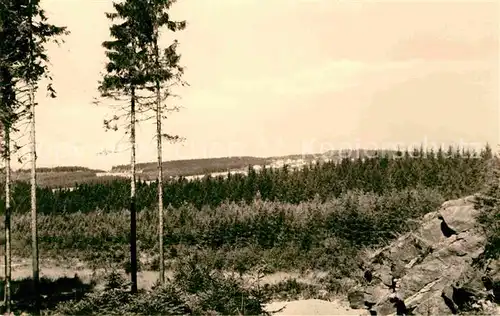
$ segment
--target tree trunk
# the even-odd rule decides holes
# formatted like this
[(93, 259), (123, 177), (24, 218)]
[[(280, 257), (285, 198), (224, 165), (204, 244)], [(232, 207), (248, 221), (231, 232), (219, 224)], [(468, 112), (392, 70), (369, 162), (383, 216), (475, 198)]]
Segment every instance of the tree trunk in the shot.
[(5, 290), (4, 288), (5, 301), (6, 313), (10, 315), (11, 307), (11, 220), (11, 212), (10, 199), (11, 195), (10, 193), (11, 171), (10, 135), (10, 127), (5, 126), (5, 193)]
[(37, 158), (36, 151), (36, 133), (35, 114), (36, 110), (35, 95), (35, 88), (31, 79), (33, 68), (34, 58), (33, 53), (34, 55), (33, 24), (32, 18), (33, 14), (33, 0), (29, 0), (29, 14), (28, 19), (30, 48), (29, 46), (30, 61), (30, 72), (28, 75), (27, 81), (29, 88), (29, 102), (31, 118), (31, 131), (30, 135), (31, 151), (31, 220), (32, 246), (32, 255), (33, 291), (35, 298), (35, 314), (40, 315), (40, 303), (39, 280), (39, 261), (38, 244), (37, 221), (37, 203), (36, 190), (37, 186), (36, 175), (36, 162)]
[[(164, 285), (165, 281), (164, 260), (164, 253), (163, 230), (164, 226), (163, 205), (163, 177), (162, 154), (162, 117), (161, 94), (161, 87), (159, 79), (157, 77), (156, 82), (156, 116), (157, 138), (158, 180), (158, 211), (159, 221), (158, 225), (159, 245), (159, 276), (160, 284)], [(154, 49), (156, 68), (158, 70), (160, 69), (159, 60), (158, 37), (158, 28), (155, 23), (155, 32)]]
[(130, 240), (131, 262), (131, 281), (132, 283), (131, 290), (132, 294), (137, 292), (137, 256), (136, 233), (136, 184), (135, 155), (136, 155), (135, 148), (135, 141), (136, 143), (135, 134), (136, 119), (135, 106), (135, 89), (136, 88), (132, 87), (131, 96), (131, 109), (130, 134), (131, 156), (131, 180), (130, 203), (131, 222), (130, 225), (131, 230), (130, 233)]
[(30, 82), (29, 87), (29, 101), (31, 113), (31, 131), (30, 135), (31, 153), (31, 222), (32, 244), (32, 259), (33, 281), (33, 286), (36, 303), (35, 310), (38, 315), (40, 311), (39, 275), (39, 259), (38, 244), (37, 221), (37, 200), (36, 191), (37, 187), (36, 174), (36, 162), (37, 158), (36, 149), (36, 135), (35, 112), (34, 87)]
[(160, 284), (164, 285), (165, 281), (164, 262), (164, 253), (163, 230), (164, 225), (163, 212), (163, 179), (162, 156), (162, 127), (161, 116), (162, 112), (161, 105), (160, 84), (157, 81), (157, 111), (156, 115), (157, 121), (157, 138), (158, 172), (158, 210), (159, 222), (158, 226), (159, 244), (159, 274)]

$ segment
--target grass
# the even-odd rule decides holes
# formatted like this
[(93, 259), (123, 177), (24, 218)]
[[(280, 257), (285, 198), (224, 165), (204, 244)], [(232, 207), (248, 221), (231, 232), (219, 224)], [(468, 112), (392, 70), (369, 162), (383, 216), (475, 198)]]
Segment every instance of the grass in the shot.
[[(40, 279), (40, 286), (42, 298), (41, 302), (42, 309), (49, 310), (53, 309), (63, 302), (83, 299), (85, 294), (91, 292), (94, 287), (95, 283), (84, 283), (76, 274), (75, 277), (63, 277), (56, 279), (52, 279), (44, 277)], [(35, 299), (31, 278), (22, 278), (24, 279), (13, 280), (11, 284), (11, 296), (14, 308), (14, 312), (34, 312), (35, 308)], [(4, 283), (2, 283), (0, 287), (0, 296), (4, 298)]]
[[(142, 290), (135, 294), (130, 293), (130, 285), (121, 274), (115, 271), (105, 275), (102, 289), (97, 289), (95, 282), (84, 284), (77, 278), (61, 278), (56, 280), (42, 279), (42, 303), (43, 315), (218, 315), (267, 315), (263, 305), (270, 299), (254, 284), (247, 284), (240, 278), (209, 269), (206, 265), (200, 265), (195, 255), (181, 259), (175, 266), (173, 277), (163, 286), (156, 284), (152, 289)], [(26, 279), (14, 282), (13, 309), (15, 313), (26, 312), (30, 313), (34, 311), (34, 301), (31, 289), (31, 279)]]

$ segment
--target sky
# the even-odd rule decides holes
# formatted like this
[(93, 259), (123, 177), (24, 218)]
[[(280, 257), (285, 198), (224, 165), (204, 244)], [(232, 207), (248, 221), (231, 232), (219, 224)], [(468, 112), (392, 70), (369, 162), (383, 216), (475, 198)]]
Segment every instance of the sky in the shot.
[[(178, 33), (164, 32), (161, 44), (165, 47), (175, 39), (180, 41), (181, 64), (187, 67), (184, 78), (191, 86), (176, 90), (179, 97), (168, 102), (184, 107), (171, 115), (164, 125), (165, 131), (187, 138), (182, 144), (165, 144), (163, 152), (164, 160), (250, 155), (255, 156), (313, 153), (342, 148), (388, 148), (448, 144), (476, 146), (486, 143), (497, 144), (499, 140), (498, 79), (499, 41), (499, 1), (411, 1), (273, 0), (180, 0), (172, 6), (171, 14), (174, 19), (188, 21), (187, 29)], [(52, 23), (68, 27), (71, 34), (65, 37), (65, 44), (48, 46), (54, 86), (59, 96), (55, 99), (47, 98), (45, 90), (41, 88), (37, 95), (38, 166), (77, 165), (103, 169), (130, 162), (128, 138), (123, 132), (104, 131), (103, 120), (113, 114), (112, 102), (102, 99), (99, 105), (92, 104), (106, 61), (101, 43), (109, 38), (109, 23), (104, 14), (112, 10), (111, 0), (43, 0), (42, 5)], [(155, 123), (151, 121), (138, 125), (137, 162), (156, 161)]]

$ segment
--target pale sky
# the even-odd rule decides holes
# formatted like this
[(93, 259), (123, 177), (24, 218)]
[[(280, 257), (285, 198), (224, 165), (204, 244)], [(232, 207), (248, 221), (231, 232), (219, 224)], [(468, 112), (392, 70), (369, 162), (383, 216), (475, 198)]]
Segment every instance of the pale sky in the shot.
[[(178, 91), (182, 99), (171, 101), (185, 107), (164, 123), (168, 131), (186, 137), (184, 145), (166, 145), (163, 152), (164, 160), (243, 155), (264, 156), (309, 153), (338, 148), (410, 146), (414, 143), (498, 143), (499, 133), (498, 89), (499, 27), (499, 1), (436, 1), (242, 0), (179, 0), (172, 8), (173, 18), (188, 20), (187, 30), (174, 35), (180, 42), (179, 49), (190, 87)], [(92, 104), (93, 97), (98, 96), (97, 85), (104, 68), (105, 58), (101, 43), (109, 38), (109, 25), (104, 13), (112, 8), (109, 0), (43, 0), (42, 5), (53, 23), (67, 26), (71, 32), (63, 46), (50, 46), (51, 67), (58, 99), (47, 99), (43, 88), (38, 95), (37, 122), (38, 166), (79, 165), (104, 169), (129, 162), (128, 142), (122, 132), (104, 132), (102, 121), (112, 112), (105, 100), (98, 106)], [(137, 161), (141, 162), (157, 160), (153, 121), (138, 126)], [(166, 32), (164, 46), (175, 37)], [(121, 152), (99, 155), (103, 150)]]

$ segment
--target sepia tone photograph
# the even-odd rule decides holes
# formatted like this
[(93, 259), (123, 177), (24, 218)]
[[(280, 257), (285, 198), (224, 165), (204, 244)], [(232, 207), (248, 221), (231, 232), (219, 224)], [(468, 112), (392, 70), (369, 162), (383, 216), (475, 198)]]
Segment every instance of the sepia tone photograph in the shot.
[(500, 0), (0, 0), (0, 313), (6, 315), (346, 315), (500, 315), (500, 41)]

